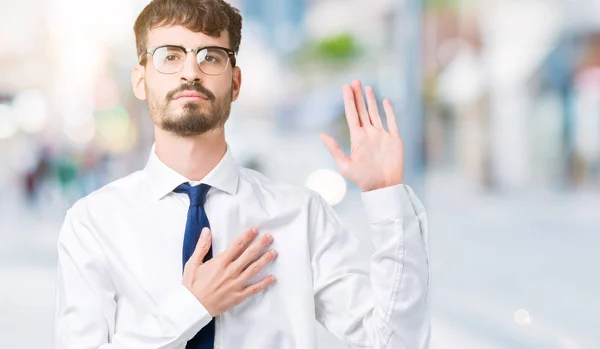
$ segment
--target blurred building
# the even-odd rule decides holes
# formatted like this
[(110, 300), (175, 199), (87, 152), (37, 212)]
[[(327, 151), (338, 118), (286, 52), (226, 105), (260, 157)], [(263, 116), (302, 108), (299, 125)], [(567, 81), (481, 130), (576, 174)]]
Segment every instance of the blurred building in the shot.
[(254, 22), (259, 24), (261, 34), (264, 38), (266, 43), (281, 55), (286, 55), (295, 50), (300, 46), (305, 36), (304, 19), (307, 8), (307, 0), (242, 0), (240, 7), (243, 12), (244, 21), (249, 22)]

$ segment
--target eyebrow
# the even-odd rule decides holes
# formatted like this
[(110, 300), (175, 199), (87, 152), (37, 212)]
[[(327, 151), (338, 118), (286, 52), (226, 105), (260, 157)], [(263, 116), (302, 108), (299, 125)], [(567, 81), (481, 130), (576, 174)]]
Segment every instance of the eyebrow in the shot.
[[(220, 47), (228, 49), (230, 49), (225, 46), (223, 46), (216, 44), (206, 44), (202, 45), (198, 45), (192, 46), (190, 47), (195, 49), (197, 48), (208, 47)], [(167, 43), (165, 44), (151, 45), (147, 46), (150, 48), (151, 47), (170, 46), (176, 46), (180, 47), (187, 48), (187, 46), (182, 44), (178, 44)]]

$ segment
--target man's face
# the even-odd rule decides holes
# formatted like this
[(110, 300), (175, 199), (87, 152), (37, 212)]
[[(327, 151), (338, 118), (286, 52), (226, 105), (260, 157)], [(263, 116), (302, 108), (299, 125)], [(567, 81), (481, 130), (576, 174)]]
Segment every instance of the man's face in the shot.
[[(193, 52), (187, 54), (183, 68), (180, 72), (172, 74), (164, 74), (158, 71), (153, 64), (153, 56), (147, 53), (145, 67), (138, 66), (134, 71), (133, 78), (134, 92), (138, 98), (147, 100), (150, 115), (155, 125), (164, 130), (183, 137), (192, 137), (223, 126), (229, 115), (232, 101), (237, 99), (241, 80), (241, 74), (238, 67), (232, 68), (230, 61), (226, 70), (220, 75), (208, 75), (201, 71), (197, 63)], [(230, 47), (228, 31), (223, 31), (219, 38), (212, 37), (202, 33), (196, 33), (182, 26), (158, 27), (150, 30), (147, 39), (147, 47), (152, 47), (164, 45), (176, 45), (188, 48), (194, 48), (210, 46)]]

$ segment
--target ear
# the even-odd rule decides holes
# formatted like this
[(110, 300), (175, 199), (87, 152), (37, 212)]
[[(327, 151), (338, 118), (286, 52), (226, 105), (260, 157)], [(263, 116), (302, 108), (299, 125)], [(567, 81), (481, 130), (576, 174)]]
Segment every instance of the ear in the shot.
[(145, 67), (139, 64), (133, 69), (131, 80), (134, 94), (138, 99), (142, 100), (146, 99), (145, 76)]
[(237, 99), (239, 95), (242, 81), (242, 76), (241, 69), (237, 66), (233, 68), (232, 75), (232, 82), (233, 86), (232, 93), (232, 101), (238, 100)]

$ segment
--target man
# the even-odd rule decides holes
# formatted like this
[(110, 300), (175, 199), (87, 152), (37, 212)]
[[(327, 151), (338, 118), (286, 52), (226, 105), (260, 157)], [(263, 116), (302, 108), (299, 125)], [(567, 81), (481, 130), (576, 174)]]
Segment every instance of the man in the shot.
[(361, 189), (375, 250), (369, 261), (359, 259), (359, 241), (344, 228), (335, 212), (320, 196), (310, 190), (275, 181), (236, 164), (223, 134), (231, 103), (237, 99), (241, 88), (241, 70), (234, 59), (240, 45), (241, 15), (223, 0), (154, 0), (141, 13), (134, 25), (139, 61), (132, 74), (133, 91), (138, 98), (147, 101), (156, 139), (145, 168), (105, 186), (77, 202), (67, 213), (58, 241), (57, 305), (55, 327), (55, 348), (139, 348), (306, 349), (316, 347), (315, 319), (349, 347), (404, 349), (428, 348), (430, 329), (426, 307), (429, 277), (425, 210), (408, 186), (402, 184), (403, 150), (391, 104), (384, 100), (389, 132), (383, 127), (372, 88), (366, 87), (366, 104), (359, 80), (343, 87), (345, 110), (351, 134), (352, 152), (348, 158), (333, 138), (322, 136), (341, 172)]

